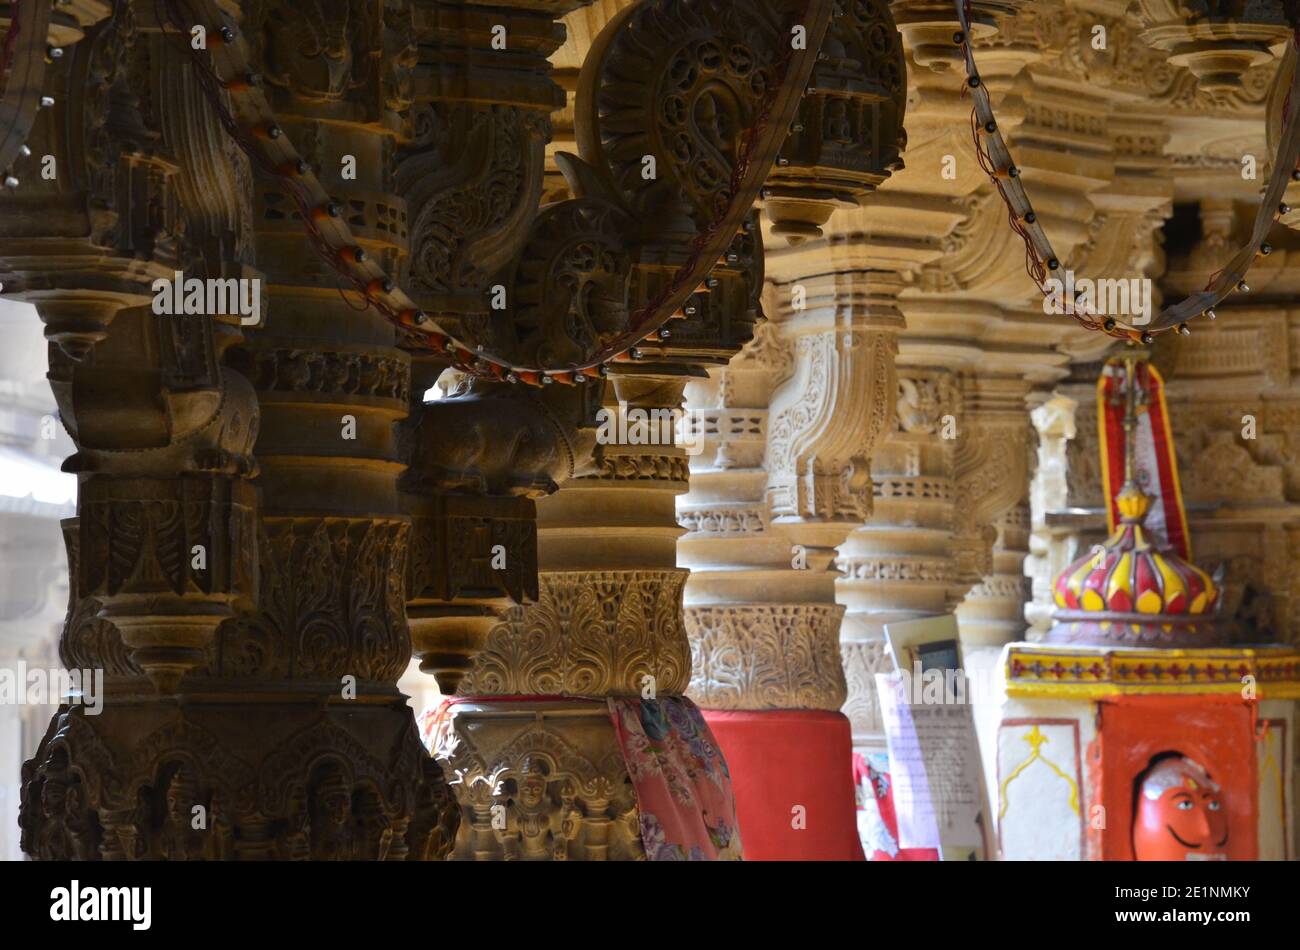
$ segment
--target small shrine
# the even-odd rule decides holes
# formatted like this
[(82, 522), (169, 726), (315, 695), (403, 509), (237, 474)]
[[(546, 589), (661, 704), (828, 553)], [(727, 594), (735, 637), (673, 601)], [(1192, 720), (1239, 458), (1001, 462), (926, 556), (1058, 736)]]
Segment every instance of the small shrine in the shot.
[(997, 830), (1003, 859), (1102, 860), (1225, 860), (1288, 859), (1293, 833), (1293, 788), (1287, 763), (1293, 760), (1296, 703), (1300, 698), (1300, 652), (1291, 646), (1242, 642), (1243, 634), (1222, 613), (1222, 585), (1191, 560), (1162, 382), (1141, 351), (1132, 350), (1108, 364), (1098, 385), (1102, 464), (1111, 529), (1108, 539), (1071, 563), (1055, 580), (1053, 625), (1041, 641), (1011, 643), (1002, 652), (1005, 694), (996, 742)]

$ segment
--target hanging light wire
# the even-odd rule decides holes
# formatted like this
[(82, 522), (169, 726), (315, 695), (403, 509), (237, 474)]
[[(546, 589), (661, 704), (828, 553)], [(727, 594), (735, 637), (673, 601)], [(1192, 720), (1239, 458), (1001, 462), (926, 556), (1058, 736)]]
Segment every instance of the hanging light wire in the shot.
[[(660, 330), (674, 317), (726, 250), (749, 209), (737, 199), (758, 189), (785, 136), (775, 134), (789, 125), (816, 60), (815, 55), (795, 56), (792, 44), (776, 62), (776, 81), (769, 85), (752, 124), (741, 137), (723, 210), (692, 239), (684, 262), (646, 305), (630, 314), (625, 329), (583, 364), (563, 366), (522, 366), (454, 338), (414, 304), (359, 247), (324, 188), (282, 132), (251, 68), (251, 56), (236, 27), (216, 25), (225, 19), (213, 0), (195, 0), (183, 8), (181, 0), (154, 0), (167, 12), (158, 11), (158, 22), (188, 55), (201, 89), (228, 135), (262, 171), (276, 179), (298, 208), (308, 242), (321, 259), (344, 280), (344, 284), (396, 326), (406, 347), (445, 353), (460, 370), (473, 375), (538, 384), (555, 381), (568, 383), (605, 376), (607, 362), (633, 358), (634, 347), (645, 340), (660, 340)], [(830, 21), (831, 4), (806, 0), (795, 21), (807, 27), (807, 50), (818, 50)], [(192, 23), (207, 23), (208, 50), (195, 50), (188, 40)], [(186, 9), (198, 9), (200, 17), (186, 17)], [(228, 78), (223, 80), (217, 73), (218, 63)], [(389, 288), (376, 293), (377, 284)]]
[[(1213, 316), (1213, 308), (1231, 293), (1244, 286), (1244, 277), (1253, 264), (1272, 250), (1265, 240), (1274, 223), (1289, 210), (1283, 202), (1284, 193), (1300, 165), (1300, 80), (1297, 55), (1300, 50), (1300, 26), (1294, 26), (1283, 69), (1292, 69), (1292, 81), (1282, 106), (1282, 131), (1275, 162), (1253, 225), (1250, 239), (1225, 266), (1212, 275), (1204, 289), (1163, 310), (1146, 326), (1134, 327), (1110, 318), (1100, 323), (1090, 315), (1073, 312), (1074, 319), (1089, 330), (1100, 330), (1116, 337), (1148, 341), (1152, 335), (1176, 327), (1185, 334), (1187, 321), (1199, 315)], [(1031, 204), (1011, 154), (994, 115), (988, 91), (979, 74), (971, 41), (971, 0), (954, 0), (961, 31), (954, 38), (963, 53), (967, 73), (962, 92), (972, 96), (971, 130), (978, 161), (1006, 205), (1011, 229), (1024, 241), (1027, 273), (1043, 295), (1051, 294), (1046, 281), (1064, 269)]]
[(0, 175), (12, 188), (15, 184), (9, 171), (20, 154), (30, 154), (23, 150), (34, 123), (36, 114), (42, 106), (51, 105), (54, 100), (41, 96), (47, 51), (59, 55), (62, 51), (48, 51), (46, 46), (51, 0), (12, 0), (9, 4), (9, 24), (0, 47), (0, 81), (3, 85), (0, 95)]

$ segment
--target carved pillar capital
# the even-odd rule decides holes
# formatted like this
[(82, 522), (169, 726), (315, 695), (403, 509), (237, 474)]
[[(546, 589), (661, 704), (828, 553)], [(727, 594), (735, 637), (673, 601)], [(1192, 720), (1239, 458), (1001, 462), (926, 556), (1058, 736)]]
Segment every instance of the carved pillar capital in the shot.
[(967, 377), (963, 413), (960, 421), (954, 459), (957, 493), (960, 574), (970, 584), (985, 575), (991, 566), (991, 549), (997, 533), (995, 523), (1027, 495), (1029, 414), (1024, 402), (1028, 387), (1023, 380)]
[(781, 308), (777, 328), (791, 342), (795, 355), (795, 375), (772, 395), (765, 466), (768, 473), (768, 503), (775, 519), (800, 540), (813, 540), (817, 547), (833, 547), (839, 541), (818, 528), (839, 523), (847, 528), (866, 519), (871, 510), (869, 462), (875, 445), (886, 431), (896, 387), (893, 361), (903, 320), (894, 302), (902, 283), (896, 274), (874, 271), (839, 271), (773, 287)]
[(1269, 48), (1291, 36), (1285, 5), (1279, 0), (1250, 4), (1217, 2), (1192, 6), (1175, 0), (1138, 0), (1136, 7), (1144, 25), (1141, 37), (1148, 44), (1166, 52), (1171, 63), (1188, 68), (1195, 74), (1202, 88), (1209, 90), (1235, 89), (1242, 85), (1242, 74), (1249, 68), (1273, 58)]
[[(598, 386), (535, 393), (510, 385), (463, 381), (460, 387), (435, 402), (415, 404), (400, 433), (410, 466), (399, 481), (414, 532), (407, 581), (407, 608), (414, 650), (424, 672), (434, 675), (443, 692), (456, 691), (474, 655), (511, 604), (535, 601), (538, 597), (536, 500), (573, 475), (584, 443), (578, 428), (589, 414)], [(508, 439), (498, 436), (501, 418), (509, 417), (516, 427)]]
[(903, 47), (886, 0), (847, 0), (834, 16), (797, 116), (763, 192), (766, 213), (773, 224), (772, 233), (794, 244), (822, 235), (821, 228), (837, 208), (851, 208), (902, 165), (901, 155), (906, 143), (903, 121), (908, 85)]
[[(959, 68), (960, 56), (953, 41), (954, 33), (962, 28), (952, 5), (944, 0), (891, 0), (892, 11), (907, 42), (909, 52), (917, 64), (935, 71), (945, 71)], [(975, 38), (987, 38), (997, 34), (1000, 25), (1026, 5), (1026, 0), (978, 0), (969, 4), (972, 31)]]
[(839, 645), (839, 628), (844, 609), (841, 605), (812, 603), (786, 604), (761, 604), (699, 606), (689, 609), (692, 655), (691, 696), (705, 708), (719, 710), (804, 709), (839, 710), (847, 695)]
[[(591, 458), (557, 492), (538, 501), (537, 545), (540, 586), (534, 602), (510, 609), (491, 627), (458, 692), (467, 696), (528, 694), (594, 697), (640, 694), (649, 682), (657, 693), (680, 694), (689, 680), (689, 654), (680, 617), (681, 591), (687, 574), (675, 565), (675, 542), (681, 531), (673, 519), (675, 498), (685, 487), (688, 476), (685, 452), (673, 443), (673, 427), (689, 375), (667, 366), (658, 372), (612, 373)], [(628, 417), (638, 415), (655, 421), (638, 432)]]

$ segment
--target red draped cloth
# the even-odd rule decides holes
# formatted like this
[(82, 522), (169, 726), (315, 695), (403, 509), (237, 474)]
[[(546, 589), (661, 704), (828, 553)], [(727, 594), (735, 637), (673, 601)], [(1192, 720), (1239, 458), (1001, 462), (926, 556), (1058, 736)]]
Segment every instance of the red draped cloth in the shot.
[(702, 711), (729, 767), (745, 860), (864, 860), (857, 825), (850, 722), (842, 713), (814, 710)]
[(866, 757), (854, 752), (852, 757), (854, 779), (859, 791), (859, 828), (870, 861), (939, 861), (939, 850), (931, 848), (898, 848), (897, 820), (893, 802), (892, 787), (886, 754), (876, 754)]

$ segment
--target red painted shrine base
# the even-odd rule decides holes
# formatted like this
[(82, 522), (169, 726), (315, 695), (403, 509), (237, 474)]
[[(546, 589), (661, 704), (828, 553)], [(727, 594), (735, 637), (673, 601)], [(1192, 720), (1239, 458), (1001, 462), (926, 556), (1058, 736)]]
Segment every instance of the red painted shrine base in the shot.
[[(852, 768), (851, 724), (842, 713), (808, 710), (730, 711), (702, 711), (729, 766), (745, 860), (864, 860), (857, 827)], [(795, 829), (795, 805), (804, 807), (804, 829)]]

